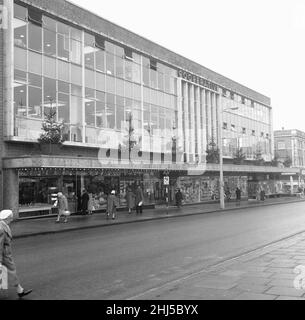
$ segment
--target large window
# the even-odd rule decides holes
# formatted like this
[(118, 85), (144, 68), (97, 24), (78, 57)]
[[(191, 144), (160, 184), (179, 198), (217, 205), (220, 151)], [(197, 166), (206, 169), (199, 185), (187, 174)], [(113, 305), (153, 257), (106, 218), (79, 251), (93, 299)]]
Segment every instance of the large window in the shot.
[(42, 51), (42, 28), (39, 26), (32, 23), (29, 23), (28, 27), (29, 43), (29, 49), (40, 52)]
[[(149, 123), (155, 128), (160, 128), (164, 131), (169, 125), (165, 109), (177, 109), (177, 99), (175, 95), (175, 70), (162, 65), (156, 61), (140, 55), (129, 48), (112, 43), (100, 35), (76, 28), (48, 16), (43, 15), (37, 10), (15, 5), (14, 26), (14, 42), (15, 48), (14, 57), (15, 65), (14, 102), (15, 114), (20, 117), (29, 118), (39, 126), (45, 114), (52, 108), (57, 109), (57, 120), (65, 123), (66, 133), (66, 138), (76, 142), (95, 141), (99, 139), (85, 139), (83, 131), (86, 126), (91, 128), (89, 132), (99, 132), (99, 129), (125, 130), (127, 113), (132, 114), (134, 126), (140, 137), (143, 133), (142, 128)], [(150, 110), (144, 112), (145, 120), (143, 124), (143, 98), (148, 104)], [(144, 83), (144, 98), (142, 85)]]
[(70, 86), (67, 82), (58, 81), (58, 121), (66, 123), (70, 123)]
[(44, 52), (47, 56), (48, 55), (55, 57), (56, 55), (57, 50), (56, 41), (56, 32), (45, 29), (44, 30)]

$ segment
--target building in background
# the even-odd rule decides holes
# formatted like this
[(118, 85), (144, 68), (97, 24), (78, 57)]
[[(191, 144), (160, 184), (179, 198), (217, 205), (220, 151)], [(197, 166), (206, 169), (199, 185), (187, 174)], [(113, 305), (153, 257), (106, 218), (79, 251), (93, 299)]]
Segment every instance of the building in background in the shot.
[(296, 190), (296, 181), (299, 180), (298, 185), (305, 186), (304, 182), (305, 174), (305, 133), (299, 130), (294, 129), (292, 130), (286, 130), (283, 128), (282, 130), (278, 130), (274, 131), (275, 147), (275, 156), (282, 165), (293, 168), (298, 168), (300, 173), (296, 173), (294, 181), (294, 187)]
[[(145, 203), (153, 206), (165, 200), (164, 176), (170, 176), (169, 196), (172, 201), (177, 187), (184, 193), (186, 203), (200, 202), (216, 197), (219, 190), (219, 164), (207, 163), (206, 154), (210, 146), (223, 147), (225, 158), (225, 188), (234, 193), (236, 186), (241, 187), (243, 196), (255, 197), (258, 187), (265, 188), (268, 194), (285, 193), (279, 175), (286, 170), (264, 165), (270, 163), (273, 157), (273, 138), (272, 111), (270, 98), (225, 77), (66, 1), (24, 0), (20, 1), (0, 0), (0, 4), (7, 8), (7, 28), (0, 30), (0, 60), (1, 66), (0, 99), (0, 142), (1, 160), (0, 207), (8, 207), (14, 210), (16, 217), (24, 217), (49, 214), (52, 202), (52, 195), (60, 190), (67, 195), (72, 213), (78, 210), (81, 191), (86, 188), (93, 197), (95, 210), (104, 210), (109, 190), (116, 189), (120, 197), (121, 207), (126, 205), (125, 195), (127, 188), (135, 189), (138, 184), (144, 191)], [(50, 145), (45, 149), (38, 142), (45, 115), (55, 109), (57, 121), (64, 123), (63, 135), (66, 141), (62, 147), (52, 151)], [(234, 165), (233, 160), (239, 150), (245, 155), (244, 165)], [(259, 167), (254, 165), (258, 156), (263, 161)], [(219, 129), (223, 130), (223, 141), (219, 141)], [(222, 123), (218, 117), (223, 110)]]

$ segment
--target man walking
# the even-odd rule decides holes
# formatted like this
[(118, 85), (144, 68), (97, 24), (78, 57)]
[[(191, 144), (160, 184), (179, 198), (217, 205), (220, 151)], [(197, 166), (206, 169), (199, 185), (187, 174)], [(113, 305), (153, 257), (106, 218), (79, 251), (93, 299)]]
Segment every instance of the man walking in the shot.
[(183, 197), (182, 193), (180, 189), (179, 188), (175, 196), (176, 200), (176, 205), (179, 209), (180, 208), (182, 207), (182, 203)]
[[(11, 230), (9, 226), (13, 219), (13, 212), (10, 210), (5, 210), (0, 212), (0, 267), (3, 276), (4, 269), (8, 271), (8, 281), (11, 277), (13, 284), (16, 288), (19, 298), (22, 298), (32, 293), (32, 290), (26, 290), (21, 286), (18, 278), (15, 264), (12, 255), (12, 247), (11, 249), (12, 235)], [(2, 275), (2, 281), (4, 280)]]
[(241, 191), (239, 187), (237, 187), (236, 190), (236, 198), (237, 206), (239, 206), (241, 201)]
[(137, 214), (142, 214), (143, 212), (144, 196), (143, 192), (140, 186), (138, 186), (136, 193), (135, 203), (136, 205), (136, 210)]
[(81, 204), (82, 214), (85, 215), (88, 213), (88, 207), (89, 199), (90, 201), (89, 195), (86, 189), (84, 189), (83, 192), (81, 199)]

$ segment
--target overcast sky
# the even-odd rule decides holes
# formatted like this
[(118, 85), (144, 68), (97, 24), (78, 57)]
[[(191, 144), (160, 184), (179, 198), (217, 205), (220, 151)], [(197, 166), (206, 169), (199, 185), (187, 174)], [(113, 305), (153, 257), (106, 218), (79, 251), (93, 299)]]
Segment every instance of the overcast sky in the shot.
[(140, 35), (211, 69), (271, 98), (274, 116), (274, 129), (297, 129), (305, 131), (305, 0), (299, 0), (150, 0), (71, 0), (75, 3), (99, 15), (104, 18)]

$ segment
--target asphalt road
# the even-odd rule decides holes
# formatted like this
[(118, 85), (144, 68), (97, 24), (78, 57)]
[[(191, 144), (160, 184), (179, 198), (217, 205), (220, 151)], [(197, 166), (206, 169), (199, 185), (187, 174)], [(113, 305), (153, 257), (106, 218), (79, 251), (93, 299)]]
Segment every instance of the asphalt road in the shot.
[[(20, 278), (24, 286), (33, 288), (34, 292), (28, 299), (68, 300), (73, 299), (127, 299), (173, 280), (183, 277), (215, 263), (241, 254), (272, 242), (305, 230), (305, 203), (294, 203), (273, 206), (201, 215), (115, 226), (44, 236), (40, 236), (14, 240), (14, 254)], [(10, 290), (6, 293), (5, 298), (15, 298), (14, 291)]]

